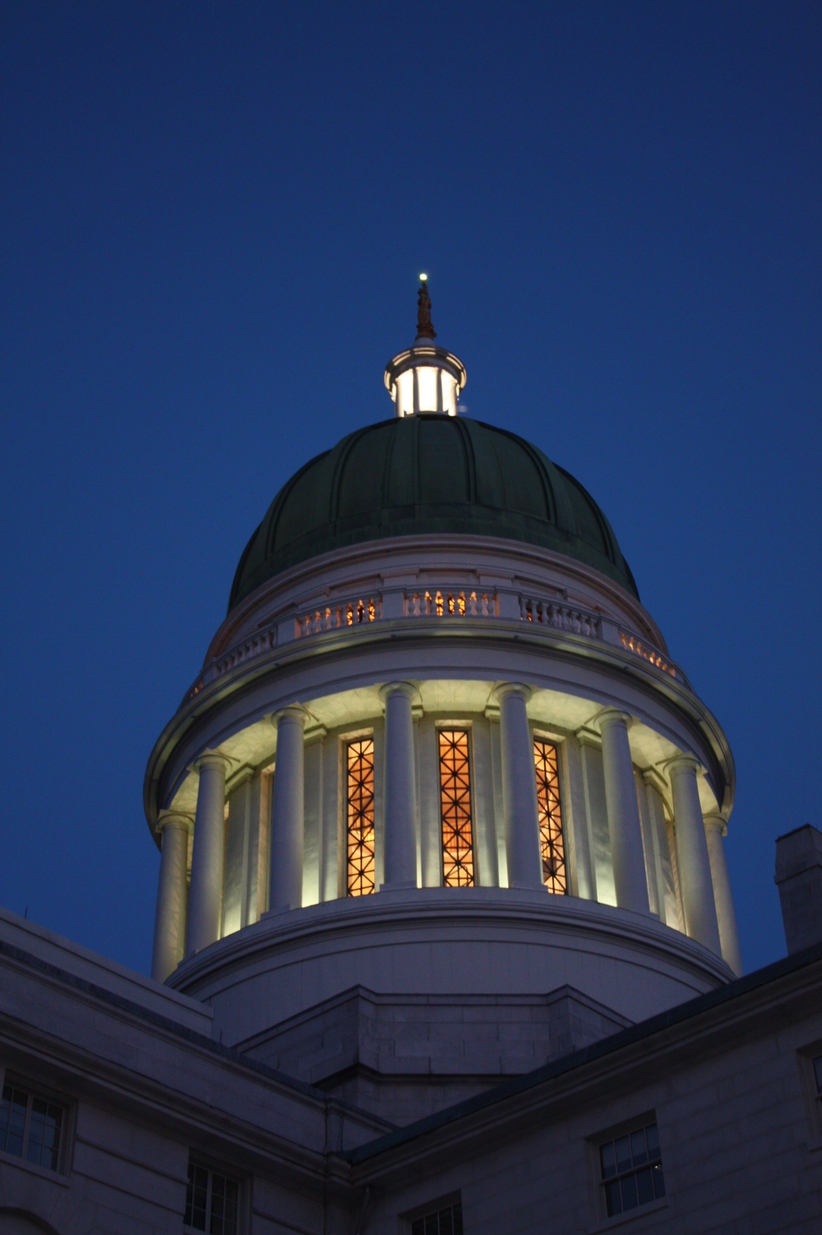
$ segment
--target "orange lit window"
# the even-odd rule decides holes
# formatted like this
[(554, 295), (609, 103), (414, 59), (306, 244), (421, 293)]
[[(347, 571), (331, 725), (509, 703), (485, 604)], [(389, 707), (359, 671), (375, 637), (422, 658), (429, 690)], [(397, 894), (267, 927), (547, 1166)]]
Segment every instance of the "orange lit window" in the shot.
[(544, 884), (550, 892), (564, 895), (567, 891), (567, 884), (563, 837), (557, 747), (540, 737), (534, 740), (534, 751), (539, 818), (543, 879)]
[(473, 886), (474, 880), (470, 770), (468, 733), (463, 730), (444, 730), (438, 731), (443, 855), (443, 882), (446, 887)]
[(374, 743), (372, 738), (363, 738), (349, 742), (346, 747), (347, 803), (347, 894), (351, 896), (363, 895), (375, 892), (374, 792)]

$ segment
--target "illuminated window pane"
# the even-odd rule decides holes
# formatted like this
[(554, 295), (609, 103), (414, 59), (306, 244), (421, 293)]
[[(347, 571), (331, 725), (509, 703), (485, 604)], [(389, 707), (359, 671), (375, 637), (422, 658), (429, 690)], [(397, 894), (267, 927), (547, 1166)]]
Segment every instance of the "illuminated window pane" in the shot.
[(439, 371), (435, 368), (426, 367), (417, 367), (419, 412), (437, 412), (437, 390)]
[(364, 738), (349, 742), (346, 747), (347, 803), (347, 895), (358, 896), (375, 892), (374, 790), (374, 743), (372, 738)]
[(567, 891), (567, 883), (563, 836), (557, 749), (552, 743), (537, 737), (534, 742), (534, 750), (543, 877), (544, 884), (550, 892), (564, 895)]
[(439, 748), (443, 858), (443, 884), (448, 887), (473, 886), (474, 880), (469, 744), (468, 732), (462, 730), (440, 730), (438, 734)]

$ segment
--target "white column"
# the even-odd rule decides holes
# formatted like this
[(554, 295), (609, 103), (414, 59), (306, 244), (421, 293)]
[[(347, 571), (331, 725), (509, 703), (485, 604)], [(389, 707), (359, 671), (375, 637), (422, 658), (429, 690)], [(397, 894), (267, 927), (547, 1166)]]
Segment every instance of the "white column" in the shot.
[(195, 768), (199, 773), (199, 782), (194, 834), (188, 920), (187, 954), (192, 955), (216, 941), (220, 936), (224, 872), (225, 842), (225, 780), (229, 762), (222, 754), (208, 751), (197, 760)]
[(177, 967), (185, 953), (188, 839), (192, 828), (192, 821), (189, 815), (164, 810), (160, 815), (156, 829), (161, 835), (161, 858), (155, 924), (152, 964), (152, 978), (163, 983)]
[(688, 935), (721, 956), (721, 949), (707, 841), (700, 803), (697, 776), (701, 766), (691, 755), (683, 755), (667, 764), (672, 783), (678, 871), (686, 925)]
[(650, 913), (639, 809), (628, 732), (631, 716), (615, 709), (608, 709), (598, 717), (601, 732), (604, 780), (616, 899), (619, 907), (646, 914)]
[(277, 745), (273, 787), (270, 865), (270, 912), (278, 912), (301, 907), (302, 900), (304, 825), (304, 732), (306, 713), (300, 705), (293, 705), (286, 708), (277, 719)]
[(503, 809), (505, 821), (508, 887), (527, 889), (543, 889), (542, 866), (533, 743), (528, 722), (526, 706), (531, 690), (522, 684), (506, 683), (496, 689), (495, 693), (500, 709), (500, 737)]
[(741, 977), (743, 970), (735, 912), (731, 891), (723, 839), (727, 832), (727, 825), (720, 815), (712, 814), (704, 819), (722, 956), (736, 975)]
[(396, 682), (382, 686), (380, 694), (385, 710), (385, 808), (384, 881), (380, 890), (417, 887), (416, 806), (416, 777), (412, 705), (417, 692), (411, 683)]

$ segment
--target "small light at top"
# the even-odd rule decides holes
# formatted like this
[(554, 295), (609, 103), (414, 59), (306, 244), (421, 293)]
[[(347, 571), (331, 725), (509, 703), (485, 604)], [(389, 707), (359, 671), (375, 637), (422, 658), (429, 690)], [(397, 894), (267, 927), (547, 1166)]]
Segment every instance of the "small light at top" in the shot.
[(428, 277), (426, 273), (421, 273), (419, 277), (421, 282), (423, 282), (427, 281)]

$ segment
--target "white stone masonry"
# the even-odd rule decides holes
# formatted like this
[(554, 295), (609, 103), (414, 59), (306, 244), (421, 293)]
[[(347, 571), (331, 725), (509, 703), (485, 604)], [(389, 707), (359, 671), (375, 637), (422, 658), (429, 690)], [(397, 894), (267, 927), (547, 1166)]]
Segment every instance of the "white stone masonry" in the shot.
[(168, 811), (161, 813), (156, 829), (162, 834), (162, 844), (152, 963), (152, 977), (162, 983), (175, 969), (185, 955), (188, 839), (192, 828), (192, 821), (189, 815)]
[(301, 907), (302, 897), (304, 829), (304, 731), (307, 715), (300, 705), (286, 707), (277, 719), (277, 749), (273, 788), (270, 867), (270, 910), (274, 913)]
[(533, 745), (525, 707), (531, 691), (521, 684), (507, 683), (497, 688), (495, 693), (499, 704), (502, 783), (509, 887), (540, 890), (543, 886)]
[(380, 692), (385, 709), (385, 799), (384, 890), (417, 887), (416, 796), (416, 776), (412, 704), (416, 691), (409, 682), (398, 682), (385, 685)]
[(718, 954), (722, 955), (706, 833), (699, 797), (697, 774), (700, 769), (698, 761), (688, 754), (673, 760), (668, 766), (672, 783), (678, 867), (687, 934)]
[(631, 719), (627, 714), (614, 709), (608, 709), (600, 715), (599, 721), (602, 738), (602, 750), (608, 822), (611, 839), (613, 871), (617, 905), (621, 908), (649, 914), (649, 905), (640, 817), (628, 731)]
[(220, 938), (224, 874), (225, 826), (225, 782), (229, 761), (218, 752), (208, 751), (199, 758), (195, 766), (199, 776), (189, 903), (187, 953), (191, 956)]

